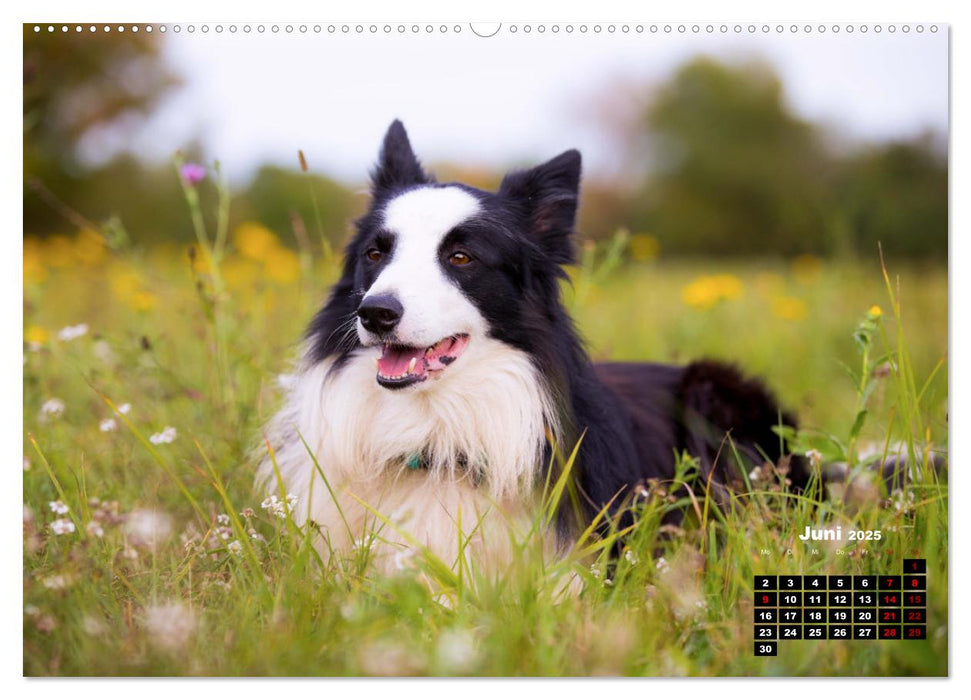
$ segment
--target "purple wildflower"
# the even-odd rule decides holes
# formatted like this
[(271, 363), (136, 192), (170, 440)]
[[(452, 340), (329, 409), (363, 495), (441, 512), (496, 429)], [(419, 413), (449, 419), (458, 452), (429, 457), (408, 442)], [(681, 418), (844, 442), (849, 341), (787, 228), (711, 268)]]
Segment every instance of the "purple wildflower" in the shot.
[(206, 168), (202, 165), (190, 162), (183, 164), (180, 168), (180, 175), (187, 184), (194, 185), (202, 181), (206, 175)]

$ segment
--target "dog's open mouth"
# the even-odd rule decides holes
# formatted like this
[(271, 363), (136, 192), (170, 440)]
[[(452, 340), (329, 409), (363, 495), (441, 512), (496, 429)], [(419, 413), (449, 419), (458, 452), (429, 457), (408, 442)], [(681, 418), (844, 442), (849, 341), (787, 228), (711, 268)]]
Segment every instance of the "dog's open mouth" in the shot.
[(443, 371), (464, 352), (469, 342), (469, 337), (466, 333), (447, 337), (429, 347), (414, 347), (387, 343), (383, 345), (381, 357), (377, 361), (377, 382), (383, 387), (392, 389), (403, 388), (424, 381), (429, 377)]

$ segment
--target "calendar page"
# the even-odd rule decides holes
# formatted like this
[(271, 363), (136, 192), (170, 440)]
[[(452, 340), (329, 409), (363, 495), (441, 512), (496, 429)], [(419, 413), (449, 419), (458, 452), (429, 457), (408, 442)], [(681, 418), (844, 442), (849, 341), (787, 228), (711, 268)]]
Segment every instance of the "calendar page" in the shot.
[(23, 167), (22, 297), (23, 676), (411, 677), (942, 677), (951, 674), (949, 596), (949, 24), (931, 21), (657, 20), (646, 5), (622, 17), (573, 21), (492, 21), (391, 17), (367, 22), (302, 18), (265, 3), (255, 17), (202, 22), (160, 9), (157, 22), (110, 21), (78, 5), (56, 23), (28, 17), (22, 25)]

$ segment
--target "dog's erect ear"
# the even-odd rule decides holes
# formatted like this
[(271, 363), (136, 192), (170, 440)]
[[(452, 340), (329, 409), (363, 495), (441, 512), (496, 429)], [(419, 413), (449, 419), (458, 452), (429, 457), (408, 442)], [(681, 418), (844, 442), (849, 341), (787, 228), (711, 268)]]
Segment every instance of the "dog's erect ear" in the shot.
[(394, 120), (388, 129), (384, 138), (377, 166), (372, 173), (372, 189), (376, 192), (393, 188), (433, 182), (433, 178), (424, 172), (413, 151), (403, 124), (398, 120)]
[(576, 215), (581, 167), (581, 154), (576, 150), (568, 150), (543, 164), (528, 170), (516, 171), (507, 174), (500, 185), (499, 193), (520, 207), (527, 217), (528, 232), (547, 254), (560, 264), (568, 264), (574, 262), (574, 252), (572, 237)]

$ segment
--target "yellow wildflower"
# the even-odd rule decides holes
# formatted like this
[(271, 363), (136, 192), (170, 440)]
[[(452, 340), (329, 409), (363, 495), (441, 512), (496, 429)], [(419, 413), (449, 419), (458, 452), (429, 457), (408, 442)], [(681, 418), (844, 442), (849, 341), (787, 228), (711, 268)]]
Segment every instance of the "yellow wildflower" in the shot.
[(44, 263), (42, 247), (39, 241), (35, 238), (25, 238), (23, 246), (23, 281), (25, 285), (32, 284), (39, 284), (45, 281), (48, 276), (48, 270)]
[(53, 267), (67, 267), (75, 263), (75, 253), (73, 241), (68, 236), (62, 235), (54, 235), (47, 240), (44, 247), (44, 256), (48, 264)]
[(881, 307), (877, 305), (874, 305), (869, 309), (868, 314), (872, 319), (876, 319), (881, 317), (883, 313)]
[(87, 228), (80, 231), (75, 241), (75, 247), (74, 251), (77, 258), (82, 264), (89, 265), (95, 265), (103, 261), (107, 254), (107, 250), (104, 239), (98, 232)]
[(272, 280), (282, 284), (290, 284), (296, 282), (300, 275), (300, 265), (298, 257), (293, 251), (282, 247), (276, 247), (267, 251), (264, 262), (266, 275)]
[(277, 237), (269, 230), (261, 224), (253, 222), (246, 222), (236, 228), (233, 238), (236, 248), (246, 257), (256, 260), (261, 260), (272, 250), (280, 246)]
[(27, 328), (24, 333), (24, 340), (29, 343), (41, 345), (47, 343), (50, 337), (49, 333), (45, 328), (34, 325)]
[(808, 308), (805, 302), (798, 298), (786, 296), (780, 296), (773, 300), (772, 305), (772, 313), (779, 318), (786, 320), (793, 321), (802, 320), (807, 314)]
[(140, 275), (135, 269), (121, 265), (116, 265), (111, 268), (109, 272), (109, 283), (112, 290), (119, 299), (125, 300), (129, 298), (141, 289), (142, 285), (142, 280)]
[(157, 302), (156, 297), (152, 294), (143, 290), (139, 290), (130, 295), (128, 302), (131, 308), (137, 311), (148, 311), (155, 307)]
[(702, 309), (711, 308), (720, 301), (740, 298), (744, 292), (744, 287), (741, 281), (733, 275), (727, 274), (700, 277), (683, 288), (682, 293), (682, 299), (689, 306)]

